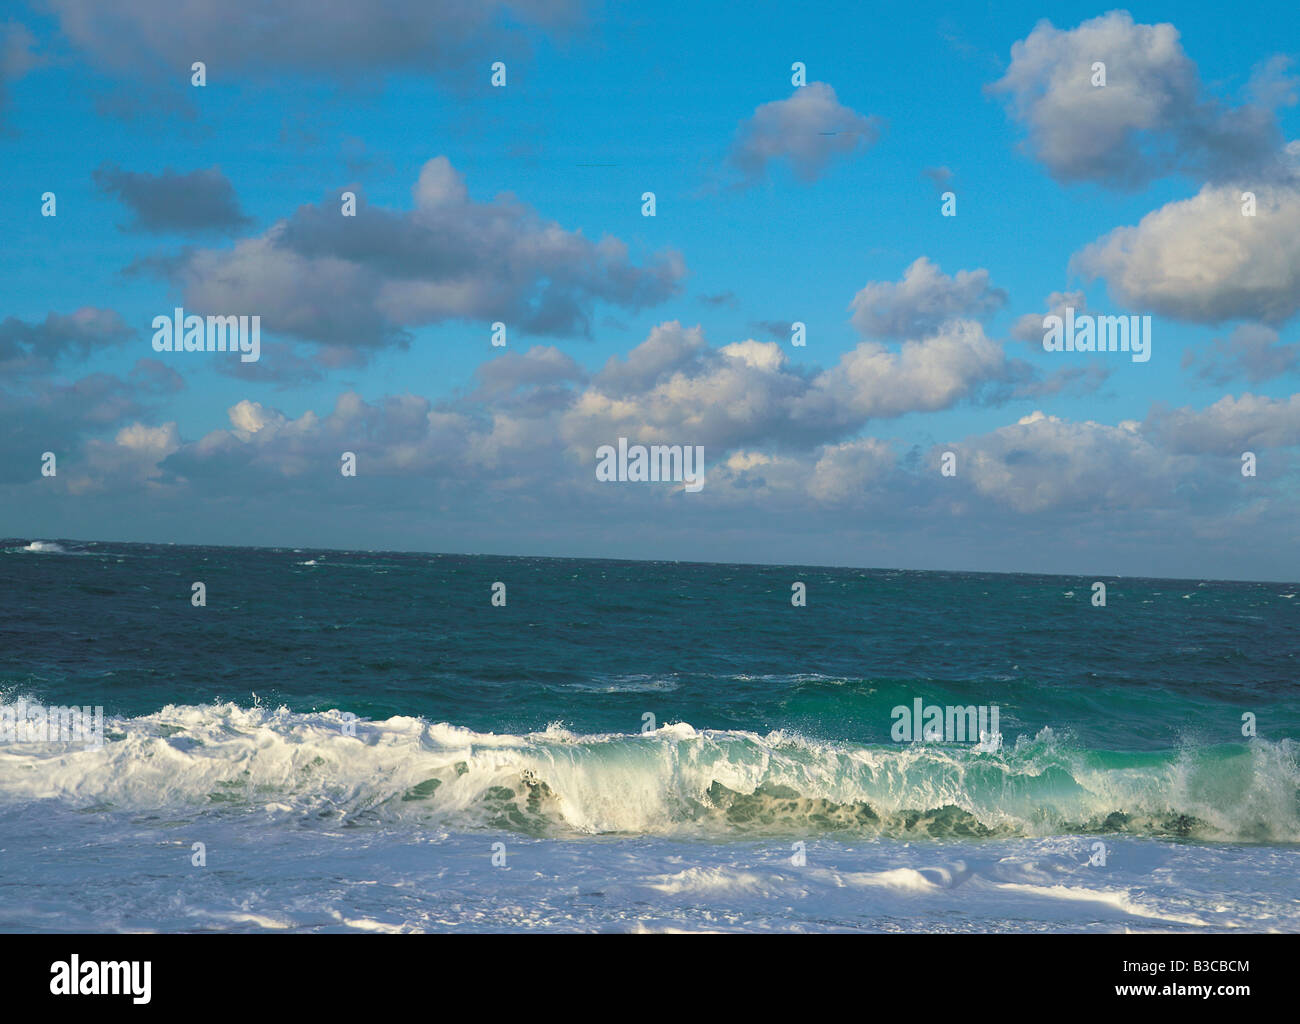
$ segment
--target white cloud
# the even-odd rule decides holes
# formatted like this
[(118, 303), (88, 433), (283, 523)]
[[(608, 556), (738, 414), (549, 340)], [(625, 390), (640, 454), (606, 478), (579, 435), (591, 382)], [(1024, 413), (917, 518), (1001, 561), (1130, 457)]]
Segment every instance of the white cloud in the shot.
[(407, 342), (409, 327), (455, 320), (507, 323), (507, 328), (540, 334), (569, 335), (588, 333), (593, 305), (602, 302), (635, 310), (659, 303), (676, 293), (686, 270), (679, 254), (666, 250), (641, 267), (631, 263), (625, 243), (611, 237), (592, 242), (579, 231), (567, 231), (507, 194), (481, 203), (470, 198), (461, 177), (444, 156), (426, 162), (413, 189), (414, 209), (398, 211), (372, 206), (359, 197), (356, 217), (340, 217), (337, 197), (303, 208), (257, 237), (241, 240), (230, 250), (203, 249), (191, 254), (178, 270), (187, 306), (204, 312), (261, 314), (264, 328), (323, 343), (364, 347)]
[(787, 162), (798, 180), (812, 182), (819, 178), (834, 159), (844, 158), (870, 147), (879, 138), (882, 122), (878, 117), (861, 115), (840, 103), (833, 88), (826, 83), (813, 82), (797, 88), (789, 98), (763, 104), (739, 127), (728, 158), (747, 184), (753, 184), (764, 178), (773, 162)]
[(1010, 331), (1012, 337), (1040, 347), (1045, 331), (1043, 321), (1047, 316), (1052, 315), (1064, 318), (1066, 307), (1072, 307), (1077, 314), (1085, 312), (1087, 308), (1086, 294), (1081, 291), (1057, 291), (1049, 294), (1046, 301), (1046, 311), (1041, 314), (1026, 314), (1016, 319)]
[(240, 433), (250, 435), (258, 432), (271, 422), (283, 422), (283, 416), (277, 413), (267, 411), (260, 403), (244, 399), (228, 409), (228, 417), (235, 430)]
[(913, 411), (942, 409), (973, 396), (987, 383), (1009, 380), (1013, 373), (998, 344), (987, 338), (977, 323), (951, 320), (933, 337), (907, 341), (896, 351), (876, 342), (863, 342), (828, 369), (811, 374), (791, 366), (780, 344), (751, 339), (712, 349), (703, 344), (702, 335), (675, 322), (660, 325), (624, 362), (612, 360), (574, 401), (561, 420), (562, 435), (577, 449), (587, 450), (618, 436), (640, 436), (649, 440), (704, 444), (716, 450), (767, 442), (797, 448), (841, 438), (874, 419), (897, 417)]
[(895, 472), (898, 458), (889, 443), (873, 438), (862, 438), (822, 448), (817, 454), (808, 484), (808, 493), (817, 502), (831, 504), (863, 500), (868, 488)]
[(808, 394), (797, 403), (800, 416), (814, 414), (836, 423), (863, 422), (870, 418), (893, 417), (916, 411), (932, 411), (948, 407), (971, 395), (984, 383), (1006, 379), (1010, 371), (1001, 346), (987, 337), (979, 324), (968, 320), (949, 320), (931, 337), (904, 342), (897, 352), (878, 342), (863, 342), (841, 357), (837, 365), (818, 374)]
[(1220, 387), (1236, 377), (1245, 377), (1252, 385), (1300, 370), (1300, 342), (1282, 343), (1278, 331), (1259, 324), (1246, 323), (1238, 325), (1227, 339), (1217, 338), (1203, 351), (1187, 350), (1183, 358), (1183, 367), (1195, 367), (1196, 376)]
[(1168, 500), (1177, 468), (1132, 422), (1111, 426), (1092, 421), (1073, 422), (1037, 411), (1008, 426), (965, 440), (959, 446), (959, 478), (970, 483), (977, 492), (1019, 512), (1030, 515), (1065, 506), (1097, 512), (1135, 507)]
[(921, 336), (935, 331), (944, 321), (955, 318), (981, 319), (994, 313), (1006, 303), (1007, 295), (1003, 290), (991, 287), (988, 270), (959, 270), (955, 276), (945, 276), (938, 266), (923, 255), (906, 269), (901, 282), (871, 282), (857, 293), (851, 303), (853, 325), (864, 335), (892, 338)]
[(1239, 317), (1277, 325), (1300, 309), (1300, 187), (1256, 186), (1257, 216), (1243, 216), (1240, 186), (1206, 185), (1195, 197), (1170, 203), (1146, 215), (1136, 226), (1119, 227), (1074, 255), (1071, 266), (1087, 276), (1105, 278), (1111, 294), (1129, 308), (1199, 323), (1218, 323)]
[[(1026, 38), (1013, 44), (1011, 66), (989, 91), (1007, 97), (1012, 115), (1027, 127), (1029, 148), (1055, 178), (1064, 182), (1089, 181), (1116, 187), (1134, 187), (1179, 169), (1217, 180), (1245, 173), (1259, 175), (1273, 168), (1282, 141), (1272, 111), (1258, 102), (1227, 109), (1204, 91), (1195, 63), (1184, 52), (1177, 29), (1172, 24), (1138, 25), (1126, 11), (1113, 11), (1064, 32), (1043, 19)], [(1257, 98), (1284, 99), (1285, 89), (1254, 89)], [(1105, 86), (1093, 85), (1095, 62), (1105, 63)]]
[(1244, 450), (1289, 447), (1300, 444), (1300, 393), (1285, 399), (1277, 399), (1246, 393), (1239, 396), (1227, 395), (1203, 410), (1187, 408), (1170, 409), (1159, 406), (1153, 410), (1143, 429), (1172, 451), (1227, 456), (1237, 459)]
[(179, 433), (176, 422), (169, 422), (159, 426), (153, 427), (138, 423), (122, 428), (115, 437), (116, 443), (123, 448), (146, 453), (161, 457), (178, 449), (180, 445)]

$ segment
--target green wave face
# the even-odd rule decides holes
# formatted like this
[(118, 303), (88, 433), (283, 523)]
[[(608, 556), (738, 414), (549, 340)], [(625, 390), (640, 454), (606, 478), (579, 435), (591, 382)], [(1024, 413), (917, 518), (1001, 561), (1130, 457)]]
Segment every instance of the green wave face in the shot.
[(181, 821), (206, 814), (261, 814), (287, 820), (321, 820), (359, 825), (381, 821), (416, 828), (503, 828), (538, 835), (676, 835), (712, 838), (829, 833), (910, 837), (988, 837), (1110, 833), (1242, 842), (1300, 843), (1300, 744), (1265, 740), (1162, 751), (1114, 752), (1086, 748), (1049, 729), (993, 753), (969, 744), (863, 744), (814, 740), (793, 732), (699, 731), (682, 722), (645, 733), (575, 734), (557, 726), (524, 735), (483, 733), (413, 717), (349, 723), (341, 712), (308, 714), (224, 705), (170, 706), (157, 713), (107, 722), (103, 747), (70, 752), (64, 744), (16, 744), (0, 760), (0, 802), (57, 799), (75, 807), (162, 811)]

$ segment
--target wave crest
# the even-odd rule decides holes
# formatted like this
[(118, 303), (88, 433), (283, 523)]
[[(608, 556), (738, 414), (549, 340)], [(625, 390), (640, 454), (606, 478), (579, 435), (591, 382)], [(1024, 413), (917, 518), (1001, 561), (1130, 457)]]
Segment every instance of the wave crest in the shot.
[(455, 829), (502, 828), (537, 835), (596, 834), (735, 836), (843, 833), (859, 835), (980, 837), (1118, 833), (1237, 841), (1300, 842), (1298, 746), (1291, 740), (1251, 742), (1156, 753), (1125, 754), (1079, 749), (1048, 729), (992, 755), (961, 745), (866, 746), (810, 739), (793, 733), (701, 730), (679, 722), (645, 734), (574, 734), (558, 724), (528, 735), (478, 733), (452, 724), (409, 717), (351, 721), (339, 710), (313, 714), (224, 705), (167, 707), (151, 715), (105, 720), (105, 745), (96, 751), (55, 744), (0, 744), (0, 802), (57, 801), (83, 809), (166, 810), (173, 814), (254, 813), (360, 824), (376, 821)]

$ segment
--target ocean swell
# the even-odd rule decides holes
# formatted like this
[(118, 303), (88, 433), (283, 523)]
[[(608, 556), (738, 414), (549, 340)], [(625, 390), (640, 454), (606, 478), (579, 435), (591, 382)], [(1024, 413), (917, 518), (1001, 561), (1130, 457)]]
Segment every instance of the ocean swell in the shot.
[(828, 833), (904, 837), (996, 837), (1110, 833), (1226, 841), (1299, 842), (1300, 746), (1286, 739), (1144, 753), (1120, 753), (1083, 749), (1049, 729), (993, 754), (964, 745), (858, 745), (782, 732), (699, 730), (680, 722), (647, 733), (575, 735), (557, 724), (525, 735), (481, 733), (412, 716), (369, 722), (336, 710), (309, 714), (227, 704), (167, 707), (150, 715), (108, 718), (100, 750), (59, 743), (0, 743), (0, 804), (52, 802), (86, 810), (165, 813), (180, 820), (211, 814), (262, 814), (270, 821), (308, 820), (360, 826), (377, 822), (453, 830), (506, 829), (535, 835), (790, 836)]

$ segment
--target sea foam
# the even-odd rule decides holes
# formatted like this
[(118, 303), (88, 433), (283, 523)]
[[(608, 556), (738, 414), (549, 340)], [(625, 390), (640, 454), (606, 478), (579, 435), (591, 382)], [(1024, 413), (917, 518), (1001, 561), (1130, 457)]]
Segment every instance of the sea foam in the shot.
[(381, 721), (355, 719), (337, 710), (308, 714), (229, 704), (170, 705), (148, 716), (106, 719), (103, 749), (81, 750), (54, 743), (0, 747), (0, 804), (55, 800), (70, 806), (165, 811), (181, 819), (210, 813), (259, 814), (270, 820), (326, 820), (357, 825), (375, 822), (454, 829), (502, 828), (534, 835), (650, 835), (713, 838), (820, 833), (981, 838), (1078, 834), (1120, 834), (1289, 843), (1300, 841), (1297, 801), (1300, 744), (1265, 740), (1137, 755), (1078, 749), (1048, 730), (992, 755), (961, 745), (919, 744), (872, 746), (812, 740), (791, 732), (700, 730), (674, 722), (647, 733), (574, 734), (557, 722), (541, 731), (518, 735), (475, 732), (454, 724), (400, 716)]

